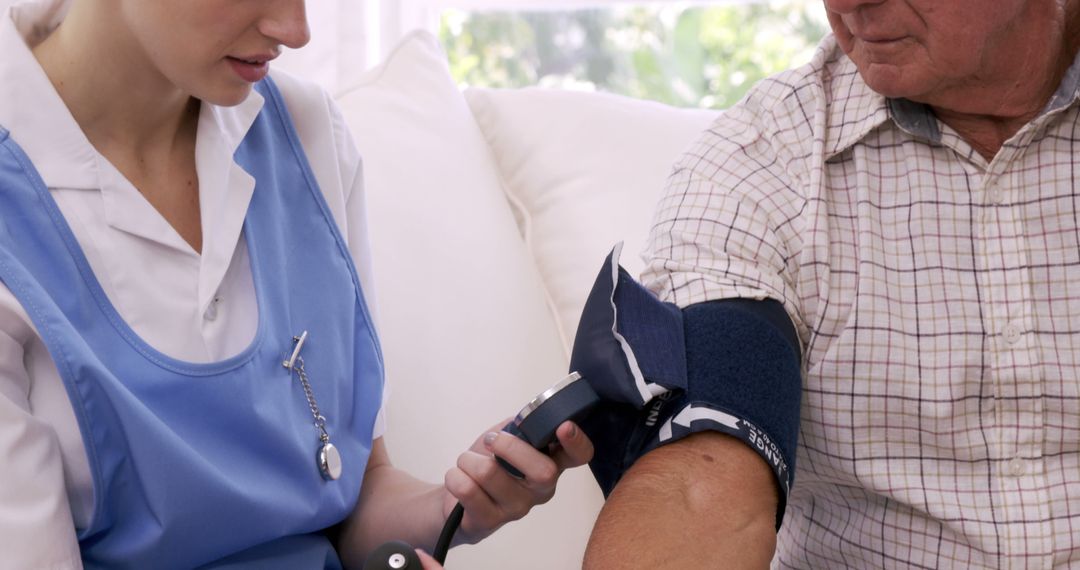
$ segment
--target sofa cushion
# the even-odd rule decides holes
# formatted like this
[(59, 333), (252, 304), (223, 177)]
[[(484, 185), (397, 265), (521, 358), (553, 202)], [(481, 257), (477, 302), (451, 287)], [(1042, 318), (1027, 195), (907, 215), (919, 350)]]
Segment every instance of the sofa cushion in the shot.
[[(387, 440), (433, 444), (420, 458), (404, 453), (401, 460), (423, 476), (438, 477), (488, 424), (515, 413), (520, 405), (564, 375), (568, 361), (547, 306), (540, 277), (520, 237), (489, 150), (461, 94), (449, 74), (443, 52), (431, 34), (416, 33), (406, 38), (381, 66), (368, 73), (360, 84), (336, 98), (363, 157), (380, 332), (391, 395)], [(441, 428), (434, 442), (430, 426), (419, 420), (445, 415), (444, 404), (466, 402), (480, 414)], [(442, 457), (436, 472), (429, 472), (433, 458)], [(452, 445), (437, 445), (442, 438), (452, 441)]]
[[(406, 38), (382, 66), (365, 75), (361, 84), (338, 97), (338, 102), (363, 155), (381, 340), (391, 393), (386, 438), (394, 463), (422, 479), (440, 482), (457, 458), (486, 428), (513, 415), (531, 398), (564, 376), (569, 361), (547, 304), (540, 276), (524, 244), (505, 197), (491, 153), (447, 67), (444, 55), (432, 36), (418, 32)], [(558, 496), (548, 504), (475, 546), (456, 547), (447, 557), (451, 567), (480, 570), (513, 567), (523, 570), (580, 567), (582, 554), (602, 498), (587, 469), (576, 469), (561, 478)]]
[(541, 272), (566, 345), (570, 346), (584, 302), (603, 260), (616, 242), (625, 241), (622, 263), (636, 278), (644, 266), (639, 256), (650, 228), (652, 212), (674, 161), (717, 116), (715, 111), (680, 109), (656, 103), (607, 94), (562, 91), (538, 88), (502, 90), (472, 88), (465, 91), (466, 99), (495, 155), (509, 197), (520, 210), (518, 218), (529, 248)]

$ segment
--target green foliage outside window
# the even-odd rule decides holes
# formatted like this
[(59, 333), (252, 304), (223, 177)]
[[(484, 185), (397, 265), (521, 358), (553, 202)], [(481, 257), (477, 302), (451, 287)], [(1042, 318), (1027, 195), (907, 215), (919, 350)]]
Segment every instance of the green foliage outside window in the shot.
[(452, 74), (460, 84), (489, 87), (520, 87), (533, 85), (607, 91), (686, 107), (725, 108), (738, 101), (757, 80), (809, 60), (815, 47), (828, 30), (820, 2), (812, 0), (771, 1), (707, 6), (672, 3), (564, 11), (465, 12), (450, 10), (443, 15), (439, 37), (448, 53)]

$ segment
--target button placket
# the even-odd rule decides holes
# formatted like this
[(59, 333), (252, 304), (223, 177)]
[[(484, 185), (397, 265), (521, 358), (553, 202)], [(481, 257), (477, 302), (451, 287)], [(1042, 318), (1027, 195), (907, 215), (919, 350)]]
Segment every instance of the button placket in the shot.
[(1003, 201), (1003, 192), (995, 179), (989, 183), (985, 188), (989, 202), (994, 205), (1002, 205)]
[(204, 313), (204, 319), (208, 321), (213, 321), (217, 318), (218, 314), (218, 306), (222, 300), (221, 297), (216, 296), (211, 301)]

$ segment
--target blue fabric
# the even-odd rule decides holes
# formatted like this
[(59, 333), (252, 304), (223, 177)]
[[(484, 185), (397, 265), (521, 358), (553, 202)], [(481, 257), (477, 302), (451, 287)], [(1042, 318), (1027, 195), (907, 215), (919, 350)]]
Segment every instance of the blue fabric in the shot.
[[(658, 302), (654, 296), (635, 281), (617, 262), (621, 247), (617, 246), (606, 258), (586, 301), (577, 330), (571, 356), (570, 369), (578, 372), (588, 379), (601, 398), (610, 403), (624, 403), (639, 408), (652, 398), (652, 394), (643, 393), (651, 382), (667, 390), (681, 390), (686, 388), (686, 367), (682, 355), (684, 343), (680, 310), (672, 304)], [(640, 376), (635, 375), (634, 366), (638, 369)]]
[(571, 370), (579, 371), (604, 400), (581, 424), (597, 449), (589, 466), (606, 497), (627, 469), (646, 452), (703, 430), (718, 431), (735, 437), (753, 448), (773, 470), (779, 490), (778, 529), (793, 478), (801, 393), (800, 350), (797, 335), (782, 306), (777, 301), (734, 299), (698, 304), (682, 310), (656, 299), (617, 266), (618, 248), (604, 262), (582, 314), (571, 360)]
[[(256, 86), (267, 102), (234, 158), (257, 182), (244, 224), (260, 321), (252, 345), (226, 361), (202, 364), (182, 362), (160, 353), (137, 336), (106, 298), (74, 237), (36, 171), (6, 131), (0, 130), (0, 277), (27, 310), (62, 375), (82, 433), (93, 479), (94, 499), (90, 524), (77, 532), (86, 568), (339, 568), (330, 540), (318, 533), (349, 515), (358, 497), (382, 390), (382, 358), (352, 261), (308, 165), (277, 88), (268, 80)], [(292, 347), (292, 336), (310, 331), (302, 355), (331, 437), (343, 456), (344, 474), (336, 481), (324, 481), (317, 466), (318, 435), (300, 383), (281, 364)]]

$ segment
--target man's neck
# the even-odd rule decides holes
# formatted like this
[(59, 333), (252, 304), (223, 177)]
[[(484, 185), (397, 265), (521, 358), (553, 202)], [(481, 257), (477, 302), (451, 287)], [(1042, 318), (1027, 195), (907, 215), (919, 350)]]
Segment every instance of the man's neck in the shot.
[(940, 120), (952, 128), (987, 160), (992, 160), (1004, 143), (1040, 114), (1059, 88), (1064, 77), (1074, 62), (1080, 49), (1080, 9), (1076, 9), (1080, 2), (1072, 2), (1062, 34), (1056, 41), (1057, 50), (1051, 46), (1033, 47), (1019, 57), (1026, 58), (1028, 64), (1014, 68), (1022, 70), (1021, 75), (1006, 78), (992, 84), (982, 86), (978, 93), (958, 89), (953, 97), (927, 102)]
[(988, 161), (992, 161), (1003, 145), (1027, 124), (1036, 117), (1051, 97), (1053, 92), (1037, 100), (1042, 102), (1025, 111), (1007, 114), (976, 114), (957, 112), (944, 108), (931, 106), (939, 120), (951, 127), (981, 155)]

